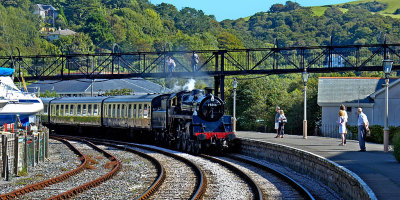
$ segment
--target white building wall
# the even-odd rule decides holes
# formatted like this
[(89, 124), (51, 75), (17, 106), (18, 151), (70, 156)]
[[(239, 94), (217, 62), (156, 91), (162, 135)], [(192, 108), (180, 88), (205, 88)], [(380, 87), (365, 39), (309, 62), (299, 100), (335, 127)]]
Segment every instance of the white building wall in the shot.
[[(389, 121), (389, 126), (400, 126), (400, 84), (398, 84), (388, 89), (390, 90), (389, 91)], [(385, 108), (385, 92), (381, 92), (383, 93), (380, 93), (375, 97), (374, 112), (373, 124), (377, 124), (383, 126), (384, 126)]]

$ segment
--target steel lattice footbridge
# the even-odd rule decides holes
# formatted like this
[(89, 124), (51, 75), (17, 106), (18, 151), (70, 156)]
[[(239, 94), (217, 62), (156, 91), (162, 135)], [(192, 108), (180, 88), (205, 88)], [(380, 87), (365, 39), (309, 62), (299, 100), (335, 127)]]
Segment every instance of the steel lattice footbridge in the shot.
[[(277, 74), (298, 73), (306, 71), (310, 73), (321, 73), (355, 71), (382, 71), (382, 59), (389, 58), (394, 61), (393, 70), (400, 70), (400, 44), (389, 44), (385, 42), (381, 44), (364, 45), (322, 46), (296, 47), (282, 47), (226, 50), (167, 51), (155, 52), (120, 52), (85, 54), (73, 54), (65, 52), (59, 55), (20, 55), (18, 47), (14, 49), (12, 55), (0, 57), (0, 67), (14, 67), (19, 76), (23, 73), (25, 80), (50, 80), (87, 79), (114, 79), (140, 77), (164, 78), (171, 77), (198, 77), (213, 76), (215, 80), (215, 89), (224, 88), (224, 80), (226, 76), (257, 74)], [(176, 65), (173, 71), (169, 72), (167, 60), (170, 57), (175, 61)], [(194, 66), (194, 53), (198, 54), (200, 62)], [(20, 77), (15, 77), (15, 81), (19, 81)]]

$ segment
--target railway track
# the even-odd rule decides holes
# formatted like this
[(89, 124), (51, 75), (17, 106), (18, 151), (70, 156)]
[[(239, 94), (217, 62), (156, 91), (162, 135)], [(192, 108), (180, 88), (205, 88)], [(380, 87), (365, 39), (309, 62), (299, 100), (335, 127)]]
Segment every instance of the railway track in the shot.
[[(194, 190), (191, 193), (189, 198), (194, 200), (202, 198), (206, 189), (207, 185), (207, 179), (203, 171), (195, 164), (189, 160), (183, 157), (173, 153), (166, 151), (164, 151), (158, 148), (149, 146), (138, 145), (130, 143), (115, 141), (107, 141), (90, 139), (97, 144), (103, 144), (108, 146), (112, 146), (115, 148), (123, 149), (127, 151), (137, 152), (148, 157), (152, 157), (154, 159), (152, 156), (147, 155), (147, 153), (144, 153), (139, 150), (131, 149), (134, 148), (139, 149), (143, 149), (152, 152), (156, 152), (178, 160), (187, 165), (191, 168), (194, 173), (196, 177), (196, 181)], [(162, 185), (166, 178), (165, 175), (166, 173), (163, 166), (163, 177), (159, 176), (155, 182), (146, 190), (146, 192), (139, 196), (137, 199), (143, 199), (154, 198), (155, 193), (160, 190), (161, 185)], [(156, 164), (161, 165), (162, 164)]]
[[(88, 164), (90, 159), (82, 153), (69, 142), (61, 137), (56, 137), (52, 136), (52, 139), (55, 139), (61, 141), (69, 147), (78, 157), (81, 163), (78, 167), (73, 170), (51, 179), (45, 180), (38, 183), (31, 184), (20, 189), (18, 189), (2, 195), (0, 195), (0, 199), (8, 199), (21, 198), (29, 193), (33, 193), (55, 184), (61, 183), (66, 180), (84, 171)], [(89, 142), (85, 142), (94, 149), (102, 154), (109, 159), (109, 166), (111, 166), (111, 170), (104, 175), (96, 179), (57, 195), (53, 196), (47, 199), (65, 199), (70, 198), (80, 193), (89, 189), (97, 186), (103, 182), (113, 177), (117, 173), (121, 166), (121, 163), (113, 156), (107, 152), (102, 150), (95, 145)]]
[[(268, 166), (264, 165), (261, 164), (251, 160), (243, 158), (239, 156), (230, 154), (232, 155), (224, 155), (228, 158), (232, 160), (250, 165), (269, 173), (274, 176), (278, 177), (281, 181), (289, 185), (299, 194), (301, 198), (309, 200), (315, 200), (314, 196), (303, 186), (299, 183), (293, 179), (283, 173)], [(272, 197), (268, 197), (269, 200)]]
[[(308, 190), (289, 177), (265, 165), (234, 155), (225, 155), (222, 157), (215, 157), (207, 155), (194, 156), (169, 150), (163, 150), (162, 148), (124, 142), (84, 138), (80, 138), (67, 136), (57, 136), (56, 138), (66, 144), (73, 149), (73, 145), (60, 137), (70, 140), (86, 141), (87, 143), (98, 151), (104, 151), (100, 149), (110, 147), (121, 150), (121, 152), (130, 152), (151, 162), (157, 172), (157, 175), (149, 187), (145, 185), (140, 196), (133, 196), (137, 199), (159, 199), (173, 190), (168, 191), (173, 183), (165, 181), (168, 176), (166, 170), (162, 162), (154, 158), (154, 153), (148, 152), (155, 152), (177, 160), (191, 167), (188, 169), (184, 169), (181, 177), (170, 173), (169, 176), (174, 176), (175, 181), (187, 176), (188, 171), (193, 171), (196, 180), (193, 189), (187, 189), (188, 186), (181, 187), (186, 193), (190, 193), (190, 196), (180, 196), (180, 198), (188, 199), (217, 198), (225, 195), (215, 195), (216, 189), (211, 189), (206, 193), (207, 183), (207, 176), (214, 184), (209, 187), (220, 187), (215, 179), (210, 171), (204, 172), (200, 169), (207, 167), (202, 164), (200, 168), (198, 166), (199, 162), (195, 160), (202, 159), (207, 160), (214, 165), (221, 165), (223, 166), (245, 182), (241, 183), (249, 186), (242, 186), (243, 190), (249, 190), (252, 195), (245, 197), (248, 199), (275, 199), (285, 197), (283, 196), (274, 196), (269, 194), (262, 181), (258, 180), (248, 171), (257, 171), (252, 169), (245, 169), (249, 165), (260, 170), (270, 173), (279, 178), (281, 182), (284, 182), (293, 189), (287, 189), (286, 193), (290, 193), (289, 197), (293, 199), (315, 199)], [(86, 190), (90, 189), (111, 178), (112, 175), (105, 175), (95, 180), (82, 185), (48, 199), (61, 199), (70, 198)], [(0, 196), (0, 199), (12, 199), (33, 191), (41, 189), (50, 185), (42, 185), (42, 183), (47, 182), (52, 184), (57, 183), (53, 180), (49, 179)], [(81, 161), (81, 165), (77, 168), (65, 174), (78, 173), (83, 170), (83, 166), (87, 165), (87, 158), (79, 150), (75, 149), (74, 151)], [(109, 154), (103, 154), (109, 159), (113, 166), (113, 171), (121, 168), (121, 164), (117, 165), (117, 159)], [(59, 182), (66, 179), (64, 175), (55, 178)], [(87, 194), (81, 198), (90, 197), (90, 193)], [(98, 147), (95, 145), (102, 145), (106, 147)], [(96, 188), (92, 193), (96, 193)], [(258, 185), (262, 185), (261, 189)]]

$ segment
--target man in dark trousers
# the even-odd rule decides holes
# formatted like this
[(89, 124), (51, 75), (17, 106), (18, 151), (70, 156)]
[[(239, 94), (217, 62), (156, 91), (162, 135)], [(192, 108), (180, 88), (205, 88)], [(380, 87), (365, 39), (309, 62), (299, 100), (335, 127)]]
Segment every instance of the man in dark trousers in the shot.
[(358, 108), (357, 113), (359, 114), (358, 117), (358, 124), (357, 122), (358, 128), (358, 141), (359, 139), (360, 152), (364, 152), (366, 151), (365, 142), (366, 135), (369, 130), (369, 123), (366, 115), (362, 112), (362, 108)]

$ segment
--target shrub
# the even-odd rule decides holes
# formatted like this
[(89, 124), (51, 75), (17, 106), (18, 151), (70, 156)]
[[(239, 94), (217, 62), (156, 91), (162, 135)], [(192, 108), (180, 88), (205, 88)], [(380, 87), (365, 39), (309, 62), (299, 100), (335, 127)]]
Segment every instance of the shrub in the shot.
[(394, 146), (394, 151), (393, 153), (397, 161), (400, 162), (400, 135), (398, 132), (394, 138), (393, 142)]
[(383, 127), (379, 125), (372, 125), (374, 126), (370, 126), (370, 130), (371, 134), (370, 136), (366, 138), (366, 141), (375, 143), (382, 144), (383, 142)]
[(357, 140), (358, 138), (358, 127), (356, 126), (352, 126), (348, 125), (347, 128), (346, 126), (349, 136), (348, 135), (349, 139), (353, 140)]

